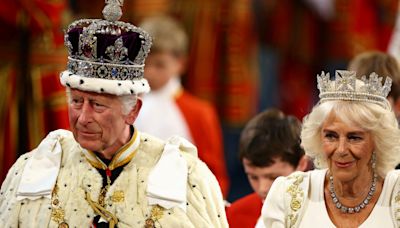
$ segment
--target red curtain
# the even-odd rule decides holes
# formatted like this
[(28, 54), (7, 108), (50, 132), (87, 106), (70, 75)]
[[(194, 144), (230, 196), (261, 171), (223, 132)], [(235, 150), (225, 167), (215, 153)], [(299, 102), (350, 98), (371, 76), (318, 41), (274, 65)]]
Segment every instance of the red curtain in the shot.
[(36, 147), (40, 141), (49, 131), (60, 128), (68, 128), (68, 119), (66, 101), (63, 88), (59, 82), (59, 74), (66, 66), (67, 55), (63, 45), (62, 19), (66, 8), (65, 0), (4, 0), (0, 6), (0, 49), (0, 77), (2, 89), (0, 95), (0, 140), (1, 144), (0, 151), (0, 182), (4, 179), (8, 170), (18, 156)]

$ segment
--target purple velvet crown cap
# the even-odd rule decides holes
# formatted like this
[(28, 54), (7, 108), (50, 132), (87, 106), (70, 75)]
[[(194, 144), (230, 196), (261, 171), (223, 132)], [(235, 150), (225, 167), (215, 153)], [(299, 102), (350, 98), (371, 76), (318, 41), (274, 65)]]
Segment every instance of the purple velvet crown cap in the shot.
[[(115, 42), (118, 38), (122, 38), (123, 42), (123, 46), (127, 48), (128, 54), (127, 58), (133, 62), (138, 54), (142, 44), (141, 43), (142, 39), (140, 38), (138, 33), (129, 31), (119, 35), (108, 34), (104, 34), (98, 33), (93, 35), (96, 37), (97, 43), (96, 47), (97, 59), (102, 59), (102, 57), (105, 62), (107, 60), (112, 61), (109, 55), (106, 54), (107, 47), (113, 46)], [(72, 44), (72, 49), (69, 55), (72, 56), (79, 56), (79, 38), (82, 34), (83, 28), (72, 28), (68, 33), (67, 39)], [(89, 58), (92, 50), (89, 48), (82, 50), (85, 57)]]
[(69, 26), (66, 32), (64, 41), (69, 53), (68, 60), (67, 70), (61, 73), (60, 80), (63, 85), (71, 88), (86, 91), (118, 95), (137, 94), (149, 92), (150, 88), (146, 79), (144, 79), (144, 64), (151, 47), (151, 38), (147, 32), (131, 24), (120, 21), (95, 19), (83, 19), (74, 22)]

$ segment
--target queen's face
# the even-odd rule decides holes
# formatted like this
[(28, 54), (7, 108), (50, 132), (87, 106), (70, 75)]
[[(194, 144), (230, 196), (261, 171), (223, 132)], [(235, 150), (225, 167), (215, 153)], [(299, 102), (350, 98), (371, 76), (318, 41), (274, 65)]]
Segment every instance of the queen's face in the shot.
[(342, 182), (352, 181), (364, 175), (370, 176), (371, 158), (375, 146), (372, 136), (370, 132), (358, 126), (352, 125), (348, 125), (338, 118), (334, 116), (330, 116), (323, 124), (321, 131), (322, 148), (327, 160), (329, 169), (333, 176)]

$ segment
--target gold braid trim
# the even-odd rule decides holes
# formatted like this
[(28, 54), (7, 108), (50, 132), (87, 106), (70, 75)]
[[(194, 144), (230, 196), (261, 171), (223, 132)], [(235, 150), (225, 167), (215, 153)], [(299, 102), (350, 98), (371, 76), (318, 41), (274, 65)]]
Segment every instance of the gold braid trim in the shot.
[(114, 228), (118, 221), (117, 217), (112, 213), (107, 210), (98, 203), (92, 200), (90, 196), (89, 192), (86, 192), (86, 199), (89, 204), (96, 213), (109, 222), (109, 228)]

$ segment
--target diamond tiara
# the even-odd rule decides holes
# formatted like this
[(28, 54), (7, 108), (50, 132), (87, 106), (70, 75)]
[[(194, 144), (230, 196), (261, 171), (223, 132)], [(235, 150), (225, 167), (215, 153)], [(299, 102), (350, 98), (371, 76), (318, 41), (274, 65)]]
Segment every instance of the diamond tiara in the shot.
[(317, 78), (318, 88), (320, 92), (319, 96), (320, 98), (320, 103), (331, 100), (338, 100), (359, 101), (377, 104), (386, 109), (390, 109), (390, 104), (386, 98), (390, 91), (392, 80), (390, 77), (386, 77), (385, 83), (382, 86), (382, 77), (380, 77), (374, 72), (370, 74), (368, 78), (364, 75), (361, 79), (357, 79), (356, 72), (353, 71), (337, 70), (335, 74), (335, 79), (331, 80), (329, 73), (322, 72)]

